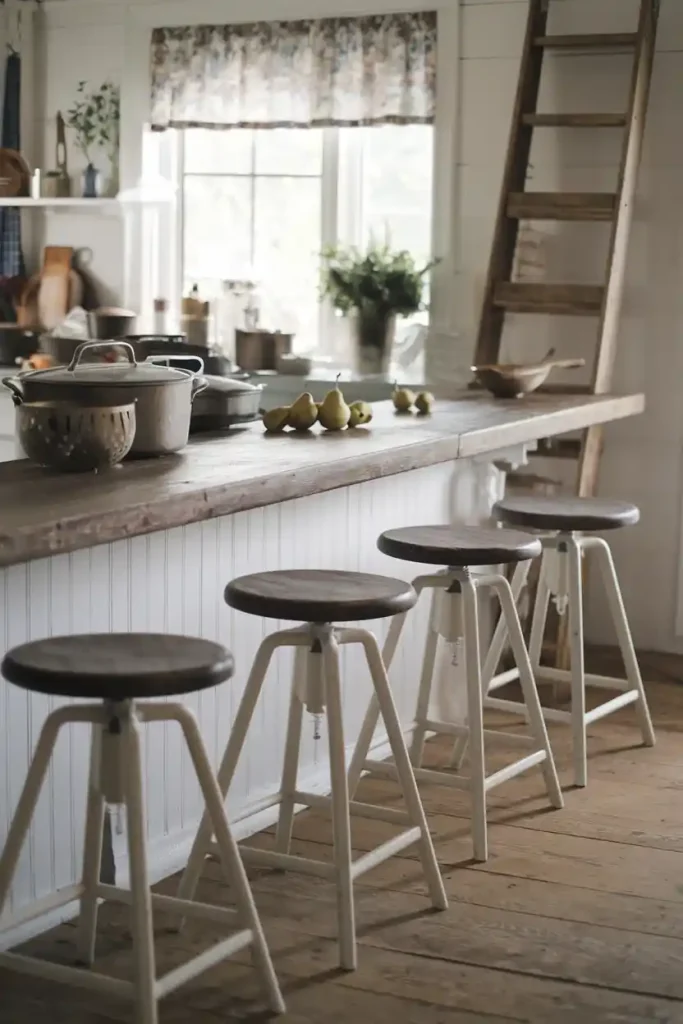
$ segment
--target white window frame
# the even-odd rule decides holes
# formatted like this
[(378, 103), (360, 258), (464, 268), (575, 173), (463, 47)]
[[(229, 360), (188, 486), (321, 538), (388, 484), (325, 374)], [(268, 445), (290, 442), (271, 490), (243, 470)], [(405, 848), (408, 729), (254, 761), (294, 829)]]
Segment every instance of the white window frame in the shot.
[[(462, 330), (462, 316), (468, 311), (467, 290), (471, 284), (459, 248), (459, 144), (461, 5), (455, 0), (369, 0), (359, 6), (358, 0), (335, 0), (330, 14), (351, 15), (437, 9), (438, 15), (437, 93), (435, 122), (432, 251), (441, 261), (432, 276), (431, 319), (435, 333), (452, 336)], [(163, 0), (163, 2), (126, 5), (124, 46), (126, 74), (122, 80), (121, 161), (121, 188), (133, 188), (143, 172), (142, 142), (149, 103), (149, 33), (156, 25), (188, 25), (188, 10), (185, 0)], [(258, 0), (247, 12), (236, 0), (196, 0), (191, 20), (196, 24), (320, 16), (319, 0)], [(126, 269), (123, 302), (141, 312), (141, 329), (151, 329), (153, 294), (143, 289), (145, 249), (136, 230), (127, 233), (121, 250)], [(160, 251), (156, 279), (162, 282), (162, 294), (171, 295), (175, 289), (172, 277), (178, 247), (174, 245), (175, 252)], [(169, 229), (160, 226), (159, 239), (170, 238)], [(434, 364), (440, 376), (445, 368), (438, 358)]]
[[(321, 250), (330, 245), (362, 245), (364, 220), (363, 133), (359, 130), (342, 131), (336, 128), (324, 128), (322, 139), (321, 202)], [(145, 171), (159, 173), (172, 182), (176, 190), (176, 203), (166, 209), (152, 243), (160, 253), (167, 253), (172, 267), (168, 276), (172, 283), (171, 311), (175, 320), (180, 314), (180, 299), (186, 284), (183, 265), (185, 224), (183, 187), (185, 139), (183, 132), (168, 132), (160, 135), (149, 133), (144, 146)], [(342, 358), (348, 350), (348, 323), (336, 314), (331, 304), (323, 301), (319, 306), (316, 355)], [(253, 188), (259, 175), (254, 172), (253, 170), (237, 175), (227, 172), (225, 176), (250, 177)], [(340, 208), (340, 195), (345, 198)]]

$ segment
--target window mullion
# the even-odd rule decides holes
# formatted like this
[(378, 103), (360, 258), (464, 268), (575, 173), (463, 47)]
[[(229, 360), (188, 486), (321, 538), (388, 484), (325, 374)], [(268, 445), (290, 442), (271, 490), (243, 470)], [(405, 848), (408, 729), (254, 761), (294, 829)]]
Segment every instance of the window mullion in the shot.
[(172, 141), (170, 145), (170, 179), (176, 187), (176, 209), (175, 232), (173, 239), (171, 279), (175, 285), (171, 299), (171, 322), (180, 324), (181, 305), (184, 288), (185, 260), (185, 229), (186, 231), (184, 178), (185, 172), (185, 131), (177, 131), (172, 133)]
[(251, 159), (250, 204), (251, 202), (250, 219), (250, 244), (251, 266), (249, 277), (253, 280), (255, 275), (256, 259), (256, 210), (257, 190), (256, 161), (256, 133), (252, 130)]
[[(331, 127), (323, 130), (321, 193), (321, 249), (339, 244), (339, 188), (340, 180), (339, 169), (340, 135), (339, 129)], [(337, 347), (338, 319), (330, 302), (326, 300), (320, 302), (318, 321), (318, 349), (325, 354), (332, 355)]]

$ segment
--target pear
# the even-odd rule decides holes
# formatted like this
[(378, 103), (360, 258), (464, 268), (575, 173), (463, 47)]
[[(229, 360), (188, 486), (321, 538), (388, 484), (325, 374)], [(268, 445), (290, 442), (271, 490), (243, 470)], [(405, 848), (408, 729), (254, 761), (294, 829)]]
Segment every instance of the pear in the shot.
[(267, 433), (275, 433), (282, 432), (287, 424), (290, 411), (290, 407), (277, 407), (264, 413), (263, 418), (263, 425)]
[(326, 394), (318, 412), (318, 420), (327, 431), (339, 431), (348, 425), (351, 415), (351, 411), (344, 399), (343, 394), (337, 385)]
[(410, 389), (404, 388), (399, 388), (396, 383), (391, 397), (395, 408), (399, 412), (409, 412), (415, 402), (415, 395)]
[(357, 401), (350, 404), (350, 417), (348, 425), (351, 429), (371, 422), (373, 415), (372, 406), (368, 403), (363, 401)]
[(419, 414), (423, 415), (427, 415), (431, 413), (433, 402), (434, 404), (434, 395), (426, 391), (420, 391), (415, 400), (415, 405)]
[(310, 393), (306, 392), (300, 395), (295, 401), (290, 408), (287, 423), (297, 431), (306, 431), (315, 423), (318, 416), (318, 408)]

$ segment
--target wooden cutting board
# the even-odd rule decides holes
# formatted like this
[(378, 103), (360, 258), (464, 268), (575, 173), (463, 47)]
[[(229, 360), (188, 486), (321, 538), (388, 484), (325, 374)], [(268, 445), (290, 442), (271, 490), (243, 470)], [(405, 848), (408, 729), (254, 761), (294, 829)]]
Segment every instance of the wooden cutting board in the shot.
[(48, 330), (55, 328), (65, 317), (70, 307), (71, 267), (73, 256), (73, 248), (64, 246), (46, 246), (44, 252), (43, 267), (41, 272), (37, 300), (39, 322)]

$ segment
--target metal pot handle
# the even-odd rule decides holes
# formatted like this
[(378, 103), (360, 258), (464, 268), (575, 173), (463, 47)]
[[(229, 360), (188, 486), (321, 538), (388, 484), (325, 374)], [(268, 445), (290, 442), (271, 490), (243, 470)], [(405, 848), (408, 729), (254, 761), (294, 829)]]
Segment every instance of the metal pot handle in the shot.
[(12, 400), (15, 406), (18, 406), (22, 404), (24, 400), (24, 396), (20, 386), (20, 379), (16, 377), (6, 377), (2, 379), (2, 384), (12, 393)]
[(193, 375), (192, 381), (191, 402), (193, 402), (197, 395), (198, 395), (204, 391), (209, 387), (209, 381), (205, 378), (198, 375)]
[(67, 368), (70, 371), (75, 371), (81, 360), (83, 353), (98, 348), (110, 348), (114, 346), (122, 347), (126, 352), (129, 358), (129, 362), (134, 366), (138, 365), (135, 356), (135, 352), (132, 345), (123, 341), (89, 341), (81, 344), (77, 347)]

